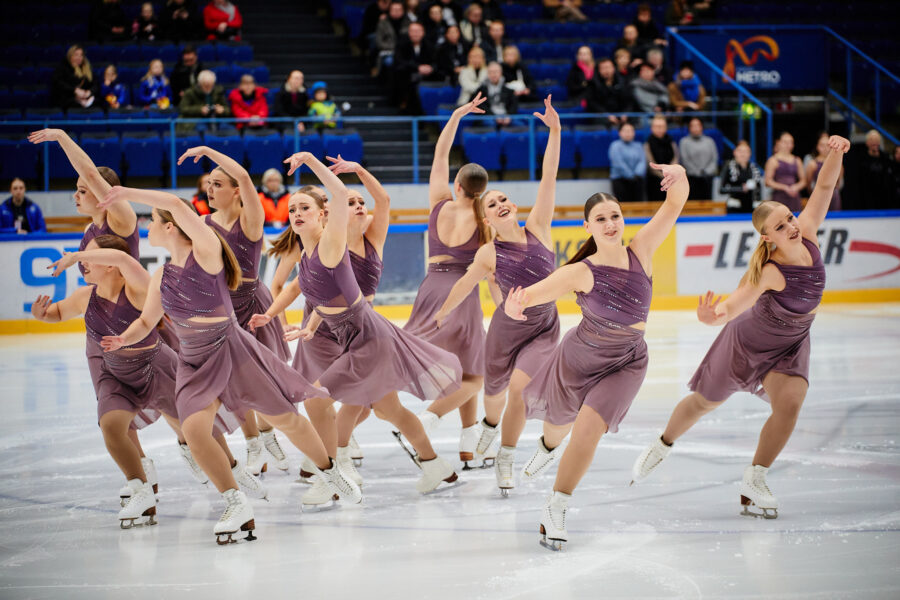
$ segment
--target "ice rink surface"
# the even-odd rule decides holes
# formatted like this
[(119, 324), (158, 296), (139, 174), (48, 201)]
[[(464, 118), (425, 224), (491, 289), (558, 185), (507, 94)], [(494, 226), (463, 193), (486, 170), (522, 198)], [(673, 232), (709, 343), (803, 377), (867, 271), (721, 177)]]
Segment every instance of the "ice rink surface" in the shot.
[[(464, 486), (423, 498), (413, 488), (419, 473), (390, 435), (390, 426), (371, 417), (355, 433), (363, 452), (364, 504), (317, 513), (300, 513), (299, 497), (308, 487), (294, 482), (301, 455), (279, 436), (292, 461), (290, 474), (270, 470), (264, 477), (270, 501), (253, 500), (259, 540), (218, 548), (211, 531), (225, 505), (213, 488), (196, 484), (178, 455), (174, 435), (162, 421), (141, 432), (144, 447), (159, 471), (158, 526), (120, 531), (117, 492), (125, 480), (106, 451), (96, 421), (96, 404), (83, 353), (83, 335), (0, 336), (0, 377), (4, 389), (0, 429), (0, 598), (193, 598), (393, 598), (767, 598), (900, 598), (900, 305), (824, 305), (813, 327), (811, 385), (796, 431), (767, 479), (781, 506), (776, 521), (740, 517), (738, 486), (770, 407), (748, 394), (737, 394), (683, 437), (667, 460), (647, 481), (629, 488), (631, 465), (641, 450), (660, 431), (718, 330), (699, 324), (692, 313), (653, 311), (647, 330), (650, 366), (646, 382), (619, 432), (601, 439), (592, 467), (571, 500), (567, 521), (570, 541), (564, 552), (552, 553), (539, 546), (538, 519), (553, 476), (516, 488), (508, 499), (499, 498), (492, 469), (461, 473)], [(452, 414), (434, 436), (439, 454), (456, 460), (460, 420)], [(517, 470), (530, 455), (541, 429), (539, 422), (529, 422), (517, 451)], [(239, 432), (228, 438), (237, 456), (244, 457), (244, 443)], [(403, 402), (417, 413), (424, 405), (407, 396)], [(579, 317), (566, 315), (563, 328), (576, 324)]]

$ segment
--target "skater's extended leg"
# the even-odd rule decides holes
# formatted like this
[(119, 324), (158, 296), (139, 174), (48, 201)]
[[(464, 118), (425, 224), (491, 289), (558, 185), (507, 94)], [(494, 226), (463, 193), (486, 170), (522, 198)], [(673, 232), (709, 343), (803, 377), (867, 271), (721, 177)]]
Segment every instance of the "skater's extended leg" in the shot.
[(255, 438), (259, 436), (259, 432), (260, 430), (257, 424), (257, 420), (255, 411), (249, 410), (245, 414), (245, 419), (241, 426), (242, 433), (244, 434), (245, 439)]
[(372, 411), (370, 407), (363, 407), (359, 414), (357, 418), (356, 424), (357, 426), (367, 419), (370, 415)]
[(347, 447), (350, 442), (350, 438), (355, 428), (360, 421), (359, 418), (362, 413), (368, 413), (368, 409), (362, 406), (342, 405), (337, 412), (336, 420), (337, 434), (337, 447)]
[[(146, 477), (141, 462), (141, 455), (131, 439), (129, 427), (134, 417), (133, 413), (123, 410), (113, 410), (105, 413), (101, 418), (99, 423), (108, 452), (128, 480), (139, 479), (146, 483)], [(134, 438), (138, 437), (135, 431)]]
[[(501, 445), (505, 447), (515, 447), (526, 424), (526, 413), (523, 395), (523, 391), (531, 379), (523, 372), (517, 369), (513, 372), (507, 392), (508, 397), (502, 419), (501, 432)], [(485, 402), (487, 407), (487, 396)]]
[(165, 419), (167, 423), (170, 427), (176, 434), (178, 442), (183, 445), (187, 443), (182, 430), (180, 422), (176, 416), (171, 416), (165, 413), (162, 413), (163, 418)]
[(221, 402), (216, 398), (210, 405), (186, 418), (182, 424), (182, 429), (194, 459), (220, 492), (232, 489), (237, 490), (238, 486), (232, 471), (233, 458), (229, 461), (229, 454), (223, 450), (222, 442), (214, 439), (212, 434), (215, 416)]
[(322, 442), (323, 442), (329, 456), (335, 456), (337, 447), (337, 435), (336, 412), (333, 406), (334, 402), (331, 398), (309, 398), (304, 403), (309, 419)]
[(580, 410), (572, 428), (572, 435), (569, 443), (560, 461), (553, 490), (571, 495), (591, 464), (598, 442), (608, 429), (607, 424), (597, 412), (585, 404)]
[(143, 450), (139, 439), (138, 434), (136, 429), (129, 429), (127, 435), (130, 440), (137, 450), (141, 458), (144, 458), (146, 456)]
[(693, 392), (682, 399), (674, 410), (662, 436), (663, 442), (668, 445), (672, 444), (695, 424), (701, 417), (710, 412), (722, 404), (721, 402), (711, 402), (705, 399), (701, 394)]
[(332, 462), (330, 458), (331, 454), (327, 452), (322, 440), (310, 421), (297, 413), (289, 412), (279, 415), (265, 415), (268, 422), (285, 434), (290, 441), (320, 469), (325, 470), (331, 468)]
[(808, 389), (808, 384), (802, 377), (785, 375), (781, 373), (771, 372), (763, 380), (763, 386), (771, 401), (772, 413), (761, 430), (757, 450), (753, 460), (753, 465), (770, 466), (780, 453), (788, 441), (793, 431)]
[[(435, 414), (439, 417), (443, 417), (453, 410), (460, 409), (463, 428), (477, 423), (477, 395), (483, 384), (483, 377), (479, 376), (464, 374), (462, 380), (460, 388), (452, 393), (431, 403), (427, 410)], [(463, 409), (464, 405), (474, 398), (475, 403)], [(462, 411), (466, 411), (465, 416)]]
[(411, 411), (402, 406), (396, 393), (392, 393), (387, 395), (372, 406), (375, 413), (378, 418), (392, 423), (410, 443), (416, 451), (418, 458), (422, 461), (428, 461), (436, 457), (435, 453), (421, 422)]
[(558, 447), (573, 428), (573, 424), (555, 425), (545, 421), (543, 424), (543, 443), (546, 449), (551, 451)]

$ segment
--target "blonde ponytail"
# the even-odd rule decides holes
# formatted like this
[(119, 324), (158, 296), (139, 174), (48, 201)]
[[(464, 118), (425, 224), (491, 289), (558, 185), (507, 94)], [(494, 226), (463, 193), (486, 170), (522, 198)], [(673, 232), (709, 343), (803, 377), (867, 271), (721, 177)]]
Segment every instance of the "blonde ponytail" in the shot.
[[(762, 270), (766, 263), (770, 260), (773, 250), (773, 244), (760, 238), (759, 242), (751, 257), (746, 275), (745, 276), (751, 285), (757, 286), (761, 278)], [(783, 206), (781, 203), (772, 201), (764, 201), (753, 211), (752, 218), (752, 224), (762, 237), (765, 233), (765, 222), (774, 209)]]

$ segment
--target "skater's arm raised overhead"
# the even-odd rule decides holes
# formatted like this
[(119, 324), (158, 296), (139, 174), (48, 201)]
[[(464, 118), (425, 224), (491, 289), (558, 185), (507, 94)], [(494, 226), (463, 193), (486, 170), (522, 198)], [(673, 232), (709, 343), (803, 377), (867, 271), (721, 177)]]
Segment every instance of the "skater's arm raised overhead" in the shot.
[(452, 192), (448, 184), (449, 180), (449, 154), (461, 119), (468, 114), (472, 113), (479, 114), (484, 114), (484, 110), (478, 107), (487, 99), (478, 93), (472, 101), (462, 105), (453, 112), (442, 131), (436, 144), (429, 182), (429, 202), (432, 209), (440, 202), (452, 197)]
[(163, 307), (162, 309), (160, 287), (164, 268), (159, 268), (152, 277), (141, 315), (123, 332), (117, 336), (104, 336), (101, 341), (101, 345), (105, 351), (115, 351), (122, 347), (132, 345), (145, 338), (157, 325), (164, 315)]
[(484, 245), (477, 251), (472, 264), (468, 268), (465, 274), (452, 287), (446, 299), (434, 317), (439, 327), (444, 319), (457, 307), (461, 304), (473, 289), (477, 286), (479, 282), (495, 270), (496, 260), (496, 254), (493, 242)]
[(840, 136), (831, 136), (828, 141), (829, 151), (819, 173), (815, 189), (810, 196), (805, 208), (798, 217), (799, 224), (803, 237), (815, 241), (817, 236), (817, 231), (824, 221), (836, 186), (841, 175), (843, 155), (850, 150), (850, 141)]
[(334, 268), (342, 259), (347, 245), (347, 230), (349, 218), (348, 190), (341, 180), (320, 161), (308, 152), (300, 152), (283, 161), (291, 165), (287, 175), (292, 175), (296, 169), (305, 164), (311, 169), (332, 196), (329, 206), (328, 220), (318, 244), (318, 254), (323, 265), (328, 268)]
[[(31, 133), (27, 138), (34, 144), (56, 141), (65, 153), (72, 166), (98, 201), (104, 198), (112, 186), (103, 176), (86, 152), (71, 139), (65, 131), (58, 129), (45, 129)], [(128, 203), (123, 203), (107, 208), (107, 221), (112, 231), (121, 236), (128, 236), (134, 232), (137, 222), (137, 217), (132, 207)]]
[(281, 290), (265, 313), (252, 315), (248, 323), (252, 330), (258, 327), (262, 327), (266, 325), (273, 319), (282, 314), (291, 303), (300, 295), (301, 291), (298, 280), (295, 279), (284, 286)]
[(662, 172), (661, 189), (666, 191), (666, 199), (662, 205), (648, 223), (640, 229), (629, 245), (635, 253), (647, 273), (651, 274), (652, 256), (670, 233), (686, 203), (689, 193), (689, 186), (685, 170), (681, 165), (664, 165), (653, 163), (649, 166)]
[(561, 266), (546, 278), (541, 281), (526, 288), (520, 287), (510, 291), (504, 304), (505, 311), (508, 316), (517, 320), (525, 320), (524, 310), (530, 307), (554, 301), (571, 292), (580, 292), (585, 293), (591, 290), (593, 286), (593, 276), (589, 267), (581, 262)]
[(374, 201), (374, 208), (372, 212), (372, 220), (366, 229), (365, 236), (375, 248), (379, 255), (382, 254), (388, 230), (390, 219), (390, 196), (377, 179), (358, 163), (344, 160), (339, 154), (337, 158), (325, 157), (335, 163), (328, 168), (335, 174), (348, 173), (355, 173)]
[(543, 115), (535, 111), (534, 115), (550, 128), (549, 135), (543, 161), (541, 178), (538, 189), (535, 203), (526, 221), (526, 227), (541, 238), (545, 243), (549, 243), (551, 238), (550, 231), (554, 213), (556, 184), (560, 156), (561, 138), (561, 125), (559, 116), (551, 104), (551, 95), (544, 100), (545, 111)]
[(240, 163), (224, 154), (206, 146), (198, 146), (187, 150), (178, 160), (178, 165), (182, 164), (185, 160), (193, 158), (193, 162), (197, 163), (204, 155), (218, 165), (226, 174), (237, 182), (242, 203), (242, 207), (240, 219), (243, 232), (252, 242), (261, 238), (263, 234), (265, 215), (260, 199), (253, 182), (249, 174)]
[(45, 322), (52, 323), (68, 320), (79, 316), (85, 313), (94, 286), (86, 286), (75, 289), (72, 295), (52, 304), (51, 296), (40, 295), (31, 306), (31, 313), (37, 319)]
[(120, 250), (109, 248), (93, 249), (67, 253), (59, 260), (47, 266), (54, 269), (52, 276), (56, 277), (66, 269), (77, 262), (85, 262), (117, 267), (126, 281), (129, 287), (145, 294), (151, 278), (149, 274), (140, 263), (130, 255)]

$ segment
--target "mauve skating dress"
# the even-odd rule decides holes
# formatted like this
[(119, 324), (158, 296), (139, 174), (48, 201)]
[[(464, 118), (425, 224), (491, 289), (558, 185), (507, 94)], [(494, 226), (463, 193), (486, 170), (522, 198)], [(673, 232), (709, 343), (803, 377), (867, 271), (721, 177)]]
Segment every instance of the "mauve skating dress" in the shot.
[[(265, 313), (274, 301), (269, 288), (259, 280), (258, 273), (265, 236), (254, 242), (249, 240), (243, 231), (239, 217), (228, 231), (212, 219), (212, 215), (206, 215), (205, 220), (208, 225), (222, 235), (234, 253), (242, 270), (242, 277), (251, 281), (242, 281), (238, 288), (230, 291), (234, 312), (240, 326), (249, 331), (248, 323), (253, 315)], [(250, 333), (264, 345), (285, 361), (290, 359), (289, 347), (283, 338), (284, 333), (280, 319), (275, 318), (263, 327), (259, 327)]]
[(171, 318), (180, 342), (179, 359), (176, 381), (176, 402), (179, 418), (183, 421), (192, 414), (205, 408), (218, 397), (222, 404), (218, 415), (230, 433), (235, 429), (247, 410), (254, 410), (264, 415), (278, 415), (296, 411), (296, 404), (310, 397), (328, 397), (328, 391), (314, 386), (238, 324), (234, 313), (224, 270), (215, 275), (208, 273), (198, 265), (191, 252), (183, 268), (168, 262), (164, 265), (161, 286), (162, 306)]
[(780, 271), (787, 283), (782, 291), (768, 291), (762, 294), (753, 307), (726, 324), (715, 340), (688, 384), (690, 389), (712, 402), (723, 401), (736, 391), (746, 391), (768, 399), (761, 382), (772, 371), (801, 377), (808, 381), (810, 348), (810, 328), (816, 313), (811, 313), (820, 303), (825, 284), (825, 270), (820, 251), (813, 241), (803, 238), (802, 242), (809, 252), (813, 262), (812, 266), (783, 265), (770, 260)]
[(434, 317), (448, 296), (453, 286), (465, 274), (479, 247), (477, 229), (468, 241), (458, 246), (449, 247), (439, 240), (437, 229), (437, 219), (442, 207), (452, 200), (448, 199), (437, 204), (431, 211), (428, 227), (428, 256), (451, 256), (452, 260), (428, 265), (426, 276), (419, 287), (410, 318), (404, 329), (426, 341), (452, 353), (458, 357), (465, 374), (484, 375), (484, 344), (486, 335), (483, 323), (483, 315), (477, 286), (467, 297), (443, 322), (441, 328), (437, 327)]
[[(299, 282), (305, 296), (317, 310), (343, 351), (318, 378), (319, 382), (331, 392), (331, 398), (350, 405), (369, 406), (393, 391), (407, 392), (423, 400), (434, 400), (445, 396), (459, 388), (463, 371), (457, 357), (395, 326), (377, 312), (364, 300), (350, 261), (349, 251), (345, 249), (341, 262), (333, 268), (325, 267), (319, 259), (318, 244), (309, 256), (304, 250), (299, 267)], [(348, 307), (346, 311), (336, 314), (323, 313), (319, 307)]]
[[(314, 381), (344, 352), (344, 347), (325, 322), (322, 322), (311, 340), (299, 341), (292, 365), (309, 380)], [(350, 260), (355, 279), (364, 297), (374, 296), (383, 270), (383, 263), (375, 248), (364, 236), (365, 256), (361, 257), (349, 250)], [(314, 309), (308, 298), (301, 327), (305, 327)]]
[(152, 330), (144, 339), (132, 345), (105, 353), (100, 345), (103, 336), (118, 336), (140, 317), (141, 311), (129, 302), (124, 286), (115, 302), (99, 297), (94, 286), (84, 316), (87, 334), (87, 351), (89, 367), (98, 403), (98, 419), (111, 410), (124, 410), (135, 414), (130, 428), (140, 429), (156, 421), (161, 412), (176, 418), (175, 395), (177, 356), (171, 348), (161, 343), (156, 329)]
[[(560, 329), (558, 312), (554, 301), (527, 308), (524, 312), (528, 320), (522, 321), (514, 320), (507, 316), (502, 305), (494, 311), (485, 340), (485, 394), (490, 395), (500, 394), (508, 385), (513, 371), (518, 368), (531, 378), (549, 360), (558, 345)], [(524, 288), (543, 280), (555, 270), (555, 253), (549, 249), (533, 234), (526, 228), (526, 243), (521, 243), (493, 240), (496, 256), (495, 279), (505, 300), (511, 290), (520, 286)]]
[(583, 261), (593, 273), (594, 285), (590, 292), (575, 294), (584, 318), (576, 328), (569, 330), (551, 358), (537, 373), (524, 391), (528, 418), (542, 419), (556, 426), (572, 423), (583, 405), (589, 406), (602, 417), (611, 433), (615, 432), (629, 409), (644, 379), (648, 363), (648, 354), (643, 330), (630, 326), (640, 322), (646, 322), (652, 293), (652, 281), (629, 246), (629, 269), (594, 264), (587, 259)]

